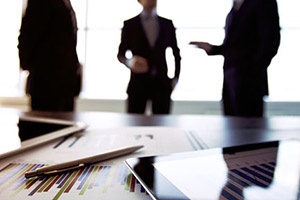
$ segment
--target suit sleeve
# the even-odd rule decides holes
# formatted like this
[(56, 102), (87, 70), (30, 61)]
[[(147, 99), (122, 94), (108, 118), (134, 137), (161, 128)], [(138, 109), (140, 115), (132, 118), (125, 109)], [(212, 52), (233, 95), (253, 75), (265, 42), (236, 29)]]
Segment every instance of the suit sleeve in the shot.
[(176, 34), (176, 30), (172, 22), (171, 21), (172, 34), (171, 39), (172, 37), (171, 44), (171, 48), (172, 48), (175, 61), (175, 74), (174, 78), (178, 79), (180, 74), (181, 66), (181, 61), (180, 50), (177, 44)]
[(129, 67), (127, 63), (127, 59), (125, 55), (127, 50), (130, 48), (128, 46), (127, 31), (128, 33), (127, 29), (128, 29), (125, 22), (124, 23), (121, 34), (121, 41), (120, 43), (117, 57), (119, 61), (128, 67)]
[(257, 26), (260, 41), (258, 50), (255, 55), (254, 60), (256, 62), (256, 66), (265, 66), (267, 67), (270, 63), (272, 59), (277, 53), (279, 47), (280, 41), (280, 30), (278, 10), (276, 0), (267, 0), (263, 1), (260, 1), (257, 11), (256, 19), (258, 28)]
[(223, 51), (224, 53), (224, 45), (212, 45), (212, 50), (209, 52), (206, 53), (209, 55), (224, 55)]

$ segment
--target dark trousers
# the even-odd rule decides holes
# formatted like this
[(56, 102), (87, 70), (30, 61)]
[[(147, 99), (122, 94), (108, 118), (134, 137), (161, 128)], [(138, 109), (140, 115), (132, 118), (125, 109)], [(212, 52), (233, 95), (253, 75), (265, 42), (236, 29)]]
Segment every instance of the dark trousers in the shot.
[(245, 75), (245, 72), (238, 70), (238, 68), (231, 68), (224, 70), (224, 75), (223, 90), (222, 99), (224, 115), (234, 116), (251, 117), (263, 117), (264, 112), (263, 92), (259, 89), (263, 86), (257, 85), (261, 83), (253, 78), (249, 78), (249, 74)]
[(31, 95), (31, 108), (32, 110), (51, 111), (74, 111), (74, 97), (72, 96), (59, 97), (55, 96), (43, 96)]
[(127, 112), (130, 113), (144, 114), (146, 109), (147, 102), (151, 100), (152, 106), (152, 113), (155, 114), (169, 114), (171, 109), (171, 95), (172, 89), (170, 80), (158, 81), (154, 79), (148, 82), (144, 83), (143, 87), (139, 87), (139, 89), (132, 91), (128, 93), (127, 106)]
[(127, 101), (127, 112), (129, 113), (144, 114), (146, 109), (146, 107), (148, 100), (150, 100), (152, 104), (152, 113), (155, 114), (168, 114), (170, 113), (171, 101), (170, 96), (168, 97), (161, 97), (157, 96), (149, 97), (142, 95), (129, 95)]
[(223, 109), (224, 115), (232, 116), (253, 117), (262, 117), (264, 114), (264, 104), (263, 97), (259, 96), (247, 96), (249, 95), (243, 96), (239, 96), (238, 98), (234, 98), (227, 93), (223, 93), (223, 97), (222, 101), (223, 105)]

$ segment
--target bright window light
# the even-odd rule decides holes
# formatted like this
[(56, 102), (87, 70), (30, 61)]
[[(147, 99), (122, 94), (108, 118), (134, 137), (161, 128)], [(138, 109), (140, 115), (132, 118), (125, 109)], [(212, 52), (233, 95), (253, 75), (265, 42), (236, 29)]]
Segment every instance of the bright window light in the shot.
[[(224, 37), (225, 18), (231, 7), (233, 0), (158, 0), (157, 10), (159, 15), (173, 20), (176, 30), (177, 38), (182, 58), (180, 79), (172, 95), (173, 100), (217, 101), (221, 99), (221, 94), (223, 74), (223, 56), (207, 56), (204, 51), (194, 48), (188, 44), (191, 40), (207, 41), (213, 44), (221, 44)], [(92, 99), (127, 99), (126, 90), (130, 73), (128, 69), (117, 60), (117, 55), (123, 21), (135, 16), (141, 12), (142, 8), (136, 0), (71, 0), (72, 4), (77, 16), (78, 26), (78, 42), (77, 51), (84, 70), (83, 89), (80, 97)], [(278, 52), (268, 69), (269, 77), (270, 101), (300, 101), (300, 94), (299, 90), (300, 82), (299, 76), (300, 72), (300, 62), (298, 49), (300, 45), (300, 0), (278, 0), (281, 29), (281, 44)], [(25, 80), (28, 74), (19, 70), (17, 42), (21, 20), (23, 0), (0, 1), (0, 24), (1, 28), (0, 47), (1, 62), (0, 69), (0, 96), (23, 96)], [(167, 60), (170, 69), (168, 75), (173, 77), (174, 69), (174, 62), (171, 49), (167, 49)]]

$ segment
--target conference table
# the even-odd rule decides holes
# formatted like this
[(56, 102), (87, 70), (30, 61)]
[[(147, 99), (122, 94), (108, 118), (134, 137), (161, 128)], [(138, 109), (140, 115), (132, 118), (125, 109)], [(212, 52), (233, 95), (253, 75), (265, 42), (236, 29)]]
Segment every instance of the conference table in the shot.
[(233, 117), (218, 115), (151, 115), (149, 116), (137, 114), (118, 113), (106, 112), (42, 112), (33, 111), (29, 112), (20, 112), (21, 115), (46, 117), (49, 118), (55, 118), (85, 122), (90, 128), (103, 129), (141, 126), (152, 127), (171, 127), (183, 129), (189, 131), (196, 131), (201, 137), (208, 147), (223, 147), (259, 142), (293, 138), (300, 138), (300, 116), (277, 116), (257, 118)]
[[(36, 111), (24, 112), (13, 109), (0, 108), (0, 119), (16, 114), (20, 116), (34, 116), (83, 122), (88, 125), (87, 131), (81, 132), (43, 144), (35, 148), (0, 161), (0, 199), (47, 199), (115, 199), (150, 200), (150, 195), (145, 195), (145, 191), (128, 170), (124, 164), (124, 160), (129, 157), (170, 154), (191, 151), (199, 154), (205, 151), (194, 151), (202, 149), (233, 146), (260, 142), (294, 138), (300, 139), (300, 116), (276, 116), (260, 118), (227, 117), (219, 115), (156, 115), (152, 116), (122, 113), (100, 112), (40, 112)], [(25, 171), (47, 164), (61, 163), (67, 160), (74, 160), (88, 156), (103, 150), (119, 147), (124, 143), (129, 144), (128, 142), (141, 143), (145, 146), (142, 151), (127, 156), (106, 161), (61, 174), (26, 180), (24, 176)], [(1, 135), (4, 142), (7, 133), (2, 132)], [(192, 141), (191, 137), (198, 137)]]

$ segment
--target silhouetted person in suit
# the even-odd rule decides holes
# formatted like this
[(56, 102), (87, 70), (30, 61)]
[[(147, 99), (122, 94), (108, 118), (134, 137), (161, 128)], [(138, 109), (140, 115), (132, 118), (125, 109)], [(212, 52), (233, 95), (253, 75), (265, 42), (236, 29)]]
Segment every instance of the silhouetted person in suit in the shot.
[[(128, 67), (131, 71), (131, 76), (127, 90), (128, 96), (128, 107), (127, 109), (129, 113), (138, 113), (143, 114), (145, 111), (147, 100), (152, 100), (152, 110), (153, 114), (166, 114), (170, 113), (171, 95), (173, 89), (177, 83), (180, 72), (180, 51), (177, 45), (175, 30), (172, 21), (161, 17), (156, 14), (156, 0), (137, 0), (143, 7), (142, 13), (135, 17), (124, 22), (119, 49), (118, 56), (119, 61)], [(165, 52), (168, 47), (172, 48), (175, 59), (175, 74), (174, 78), (170, 79), (167, 74), (168, 71)], [(128, 50), (132, 52), (133, 58), (126, 58), (125, 54)]]
[(190, 42), (205, 50), (208, 55), (223, 55), (225, 59), (224, 62), (224, 73), (223, 92), (222, 96), (224, 113), (226, 115), (252, 117), (262, 117), (264, 112), (263, 97), (268, 94), (267, 68), (273, 58), (276, 54), (280, 43), (280, 32), (278, 10), (276, 0), (234, 0), (234, 4), (226, 19), (225, 32), (225, 38), (222, 45), (217, 46), (204, 42)]
[(32, 110), (67, 111), (74, 111), (74, 97), (79, 95), (81, 82), (80, 81), (81, 74), (80, 67), (76, 51), (77, 37), (77, 30), (76, 17), (71, 5), (70, 0), (28, 0), (27, 9), (22, 21), (19, 38), (19, 54), (21, 69), (29, 71), (29, 76), (27, 82), (26, 91), (31, 97), (31, 104)]

